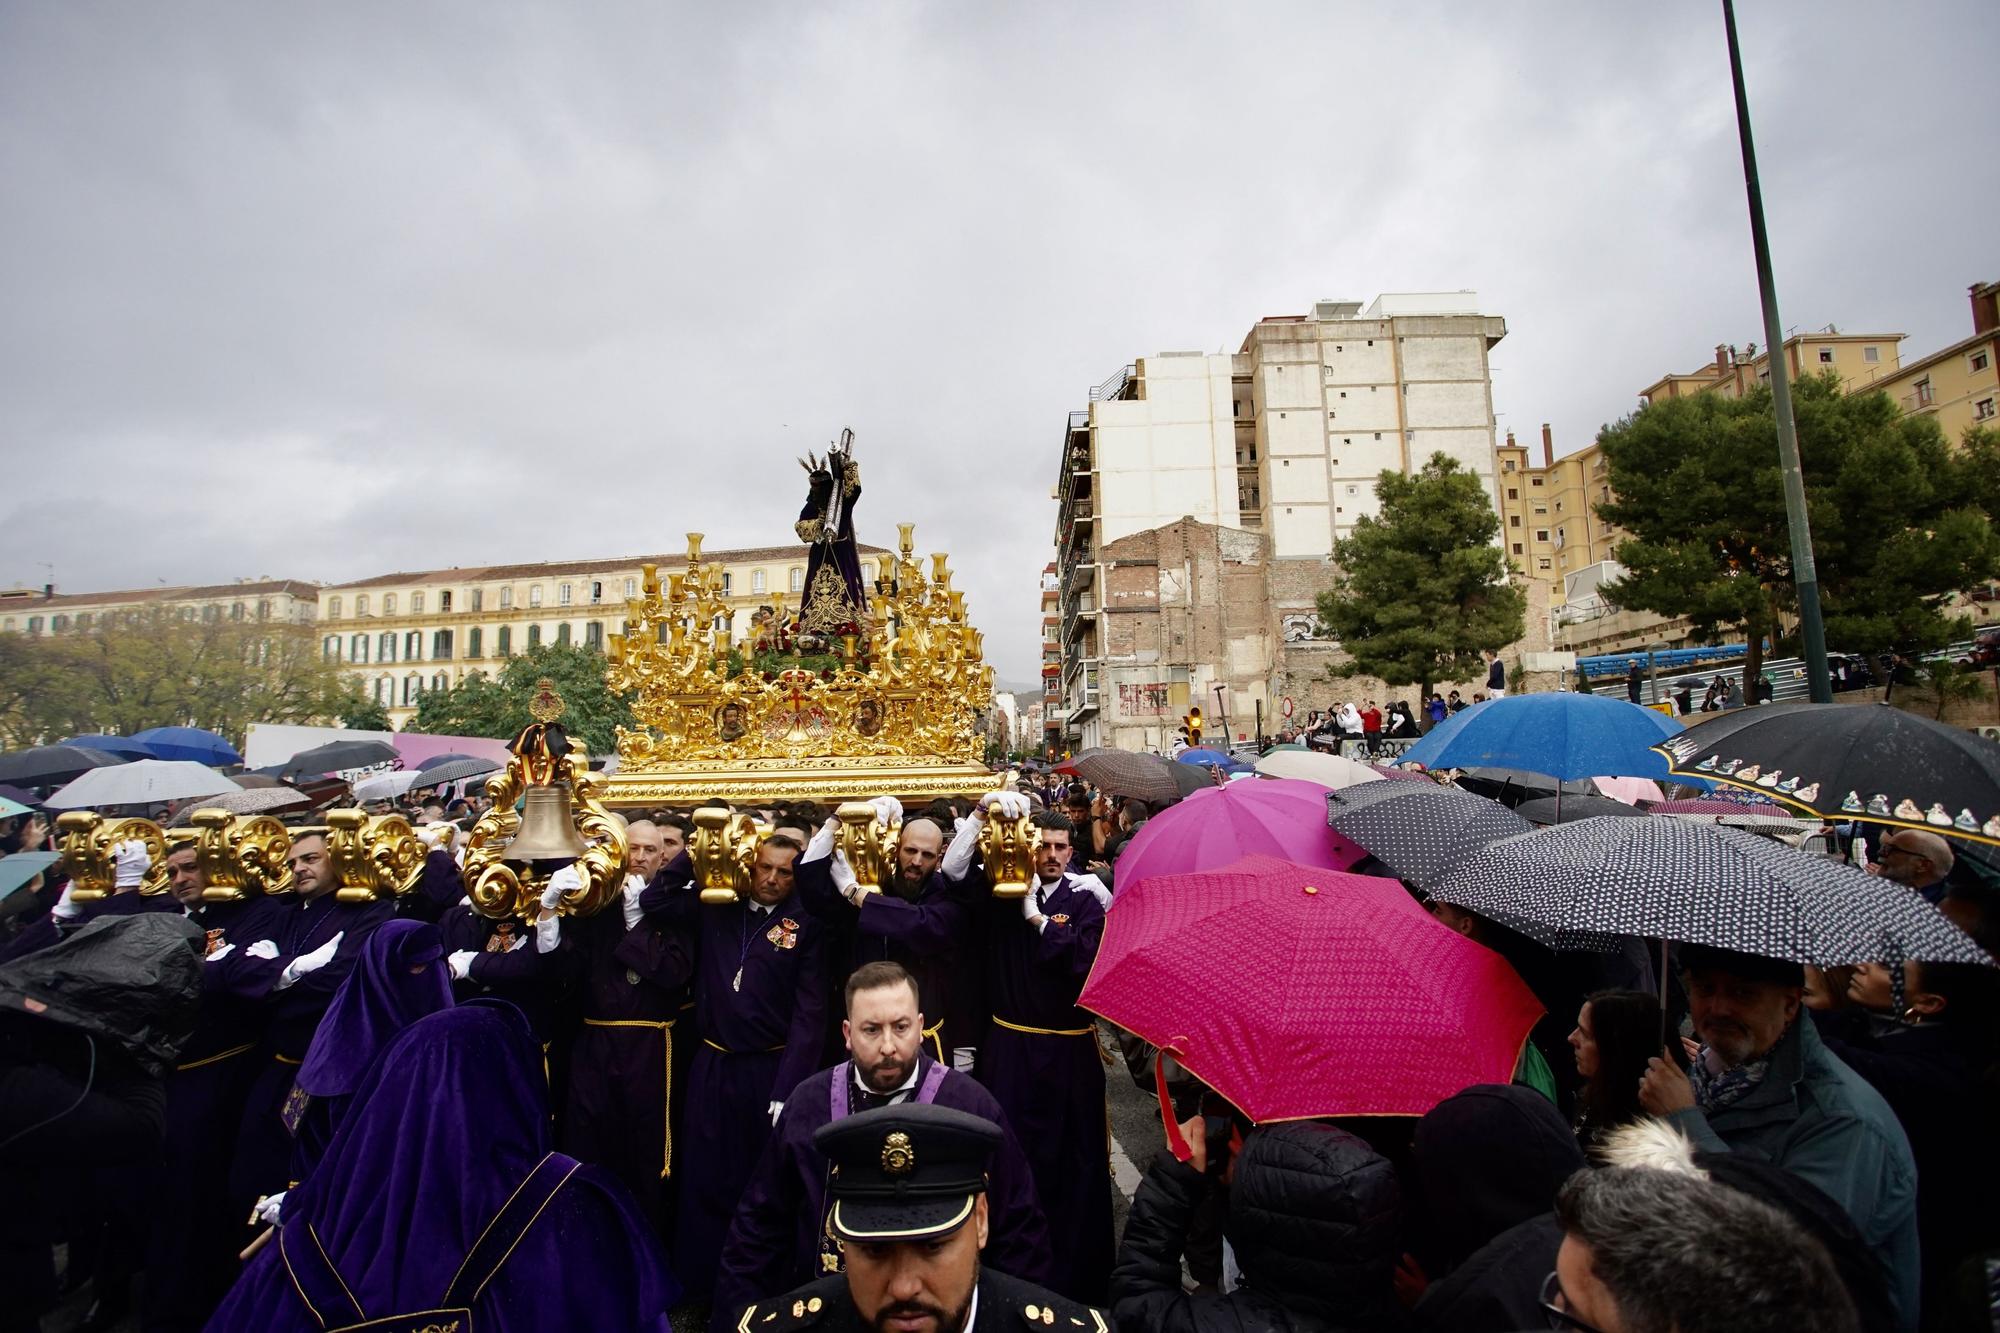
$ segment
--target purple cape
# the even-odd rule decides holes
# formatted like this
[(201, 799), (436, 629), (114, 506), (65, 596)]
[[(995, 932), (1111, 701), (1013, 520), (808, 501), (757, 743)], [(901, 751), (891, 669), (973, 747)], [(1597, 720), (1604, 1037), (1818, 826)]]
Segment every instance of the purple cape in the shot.
[(371, 933), (354, 968), (339, 989), (321, 1021), (296, 1078), (297, 1087), (316, 1098), (352, 1093), (378, 1054), (403, 1029), (424, 1016), (453, 1005), (450, 974), (442, 958), (441, 941), (436, 927), (408, 920), (392, 920)]
[[(352, 1107), (314, 1176), (288, 1195), (284, 1213), (285, 1234), (308, 1229), (356, 1303), (373, 1319), (434, 1308), (488, 1224), (550, 1151), (550, 1121), (540, 1050), (524, 1017), (508, 1005), (480, 1000), (420, 1019), (395, 1038), (355, 1091)], [(666, 1308), (679, 1294), (657, 1243), (619, 1186), (593, 1168), (579, 1166), (529, 1226), (497, 1272), (470, 1302), (473, 1326), (483, 1333), (579, 1327), (667, 1332)], [(279, 1242), (272, 1242), (254, 1258), (208, 1326), (215, 1333), (320, 1329), (287, 1275)]]

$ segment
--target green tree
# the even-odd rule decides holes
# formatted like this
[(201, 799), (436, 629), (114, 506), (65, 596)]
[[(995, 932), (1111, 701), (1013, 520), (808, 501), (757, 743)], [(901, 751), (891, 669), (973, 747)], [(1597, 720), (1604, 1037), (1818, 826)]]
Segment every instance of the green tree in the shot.
[[(1952, 595), (1990, 576), (2000, 561), (2000, 540), (1976, 499), (1979, 482), (1970, 456), (1953, 451), (1931, 419), (1905, 416), (1885, 393), (1845, 395), (1836, 376), (1802, 379), (1793, 401), (1829, 647), (1847, 652), (1929, 651), (1966, 634), (1966, 623), (1945, 613)], [(1602, 588), (1614, 605), (1688, 618), (1700, 639), (1740, 633), (1748, 643), (1742, 678), (1749, 698), (1762, 667), (1764, 642), (1776, 642), (1797, 613), (1771, 395), (1759, 389), (1739, 400), (1708, 393), (1652, 404), (1600, 433), (1614, 499), (1597, 507), (1600, 517), (1632, 534), (1614, 552), (1626, 575)]]
[(358, 688), (353, 690), (337, 715), (342, 726), (354, 730), (390, 731), (394, 729), (386, 709), (382, 704), (364, 694)]
[(572, 739), (592, 755), (607, 755), (615, 748), (615, 728), (634, 721), (628, 701), (610, 691), (605, 679), (605, 659), (591, 648), (563, 645), (543, 645), (509, 659), (497, 679), (474, 673), (448, 690), (425, 692), (406, 731), (511, 740), (532, 721), (528, 708), (538, 680), (548, 677), (566, 705), (562, 722)]
[(1385, 470), (1377, 481), (1380, 517), (1362, 516), (1350, 537), (1335, 544), (1334, 557), (1340, 569), (1331, 588), (1318, 594), (1317, 615), (1324, 632), (1337, 639), (1352, 660), (1330, 669), (1335, 676), (1373, 675), (1390, 685), (1416, 685), (1426, 697), (1436, 681), (1464, 679), (1480, 668), (1482, 650), (1498, 650), (1519, 639), (1524, 631), (1525, 595), (1509, 582), (1507, 561), (1494, 540), (1500, 527), (1485, 485), (1451, 458), (1438, 453), (1413, 476)]
[(0, 659), (6, 682), (0, 694), (0, 730), (9, 746), (32, 744), (86, 731), (107, 731), (129, 735), (153, 726), (194, 724), (239, 741), (251, 722), (322, 723), (337, 717), (351, 693), (336, 664), (323, 659), (313, 626), (200, 618), (162, 609), (99, 619), (90, 626), (38, 637), (7, 635)]

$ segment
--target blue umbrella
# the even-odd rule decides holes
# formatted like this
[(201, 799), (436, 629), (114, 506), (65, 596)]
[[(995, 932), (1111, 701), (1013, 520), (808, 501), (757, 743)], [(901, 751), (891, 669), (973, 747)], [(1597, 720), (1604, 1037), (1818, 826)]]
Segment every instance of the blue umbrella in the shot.
[(1648, 761), (1649, 747), (1683, 730), (1679, 722), (1656, 711), (1606, 697), (1565, 691), (1526, 694), (1485, 701), (1448, 718), (1400, 757), (1399, 764), (1421, 763), (1430, 768), (1501, 767), (1519, 769), (1563, 779), (1597, 776), (1652, 776), (1659, 768)]
[(86, 734), (72, 737), (59, 743), (99, 751), (122, 758), (133, 760), (158, 758), (152, 750), (131, 738), (112, 735)]
[(130, 739), (142, 746), (153, 756), (165, 760), (187, 761), (212, 766), (234, 765), (242, 763), (242, 756), (227, 740), (213, 732), (193, 727), (156, 727), (137, 733)]
[(1174, 757), (1177, 762), (1189, 764), (1229, 768), (1238, 764), (1232, 757), (1209, 748), (1189, 748)]

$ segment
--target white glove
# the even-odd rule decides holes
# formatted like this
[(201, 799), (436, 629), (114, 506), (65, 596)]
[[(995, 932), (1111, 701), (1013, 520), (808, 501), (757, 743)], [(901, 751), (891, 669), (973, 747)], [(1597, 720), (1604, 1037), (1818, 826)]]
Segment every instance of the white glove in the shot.
[(635, 929), (643, 915), (639, 898), (646, 886), (646, 879), (636, 874), (628, 874), (623, 887), (621, 905), (626, 930)]
[(427, 850), (439, 850), (441, 846), (441, 833), (440, 826), (436, 824), (424, 824), (418, 826), (414, 831), (417, 838)]
[(837, 817), (829, 817), (818, 831), (813, 835), (799, 861), (800, 864), (815, 862), (832, 854), (838, 839), (840, 823)]
[(885, 829), (897, 824), (902, 820), (904, 812), (902, 804), (897, 798), (890, 796), (880, 796), (869, 801), (875, 812), (876, 823)]
[(114, 869), (114, 888), (120, 890), (138, 887), (151, 865), (151, 857), (144, 842), (135, 839), (122, 841), (113, 847)]
[(768, 1111), (771, 1123), (775, 1127), (785, 1104), (781, 1101), (773, 1101), (769, 1104)]
[[(535, 953), (542, 954), (553, 952), (559, 945), (561, 923), (560, 918), (551, 916), (545, 920), (538, 920), (534, 925), (535, 945)], [(526, 943), (524, 938), (520, 943)]]
[(246, 957), (269, 961), (277, 959), (280, 955), (279, 947), (270, 939), (258, 940), (245, 948)]
[(283, 989), (297, 982), (301, 977), (324, 967), (334, 958), (344, 934), (344, 930), (337, 933), (327, 942), (315, 949), (294, 959), (281, 973), (277, 989)]
[(984, 826), (983, 819), (973, 818), (959, 821), (955, 833), (940, 862), (940, 872), (946, 880), (956, 883), (963, 880), (970, 870), (981, 832)]
[(64, 889), (51, 913), (53, 918), (60, 922), (73, 920), (82, 915), (82, 908), (73, 901), (75, 885), (72, 880)]
[(1017, 792), (1003, 790), (991, 793), (981, 799), (978, 808), (991, 813), (1000, 818), (1011, 820), (1025, 817), (1031, 811), (1027, 797)]
[(211, 963), (219, 961), (234, 951), (236, 947), (234, 943), (227, 943), (205, 956), (205, 962)]
[(281, 1225), (281, 1212), (286, 1194), (285, 1190), (275, 1194), (260, 1197), (253, 1208), (253, 1220), (272, 1226)]
[(830, 877), (835, 888), (847, 901), (859, 904), (854, 892), (859, 886), (858, 877), (843, 854), (837, 852), (833, 857), (830, 869)]
[(1032, 924), (1041, 916), (1035, 889), (1031, 886), (1030, 891), (1022, 898), (1022, 914), (1024, 919)]
[(476, 956), (476, 950), (458, 950), (448, 955), (447, 960), (449, 971), (454, 980), (469, 980), (471, 962)]
[(552, 912), (560, 907), (564, 896), (571, 888), (580, 886), (580, 877), (577, 877), (577, 884), (567, 886), (554, 877), (540, 896), (540, 905), (543, 910)]

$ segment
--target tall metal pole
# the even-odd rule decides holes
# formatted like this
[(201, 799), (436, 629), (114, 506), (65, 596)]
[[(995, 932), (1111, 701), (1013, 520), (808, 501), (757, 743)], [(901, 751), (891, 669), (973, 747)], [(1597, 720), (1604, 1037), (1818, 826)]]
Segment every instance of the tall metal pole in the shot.
[(1787, 371), (1784, 364), (1783, 337), (1772, 273), (1767, 234), (1732, 0), (1722, 0), (1758, 279), (1792, 553), (1792, 563), (1811, 700), (1830, 704), (1832, 696), (1818, 586)]

